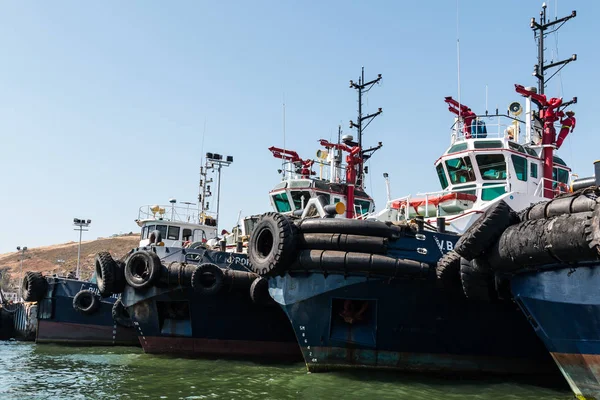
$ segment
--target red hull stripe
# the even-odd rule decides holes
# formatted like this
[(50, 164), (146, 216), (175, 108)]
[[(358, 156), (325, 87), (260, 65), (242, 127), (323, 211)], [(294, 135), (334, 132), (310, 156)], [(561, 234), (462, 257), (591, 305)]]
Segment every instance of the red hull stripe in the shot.
[(234, 355), (257, 356), (273, 358), (281, 358), (301, 360), (301, 354), (297, 342), (274, 342), (231, 340), (225, 340), (198, 338), (164, 337), (157, 337), (143, 336), (140, 341), (145, 352), (150, 353), (160, 353), (210, 355)]
[(82, 344), (107, 345), (113, 345), (117, 344), (126, 345), (139, 345), (139, 341), (137, 335), (133, 329), (125, 328), (118, 326), (105, 326), (99, 325), (58, 322), (46, 320), (39, 320), (37, 333), (36, 342), (41, 343), (59, 343)]

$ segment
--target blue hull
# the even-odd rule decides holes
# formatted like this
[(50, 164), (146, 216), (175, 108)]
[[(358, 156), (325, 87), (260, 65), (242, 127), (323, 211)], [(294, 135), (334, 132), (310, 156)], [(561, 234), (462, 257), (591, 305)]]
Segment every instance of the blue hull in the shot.
[(348, 277), (314, 273), (270, 278), (270, 293), (286, 313), (291, 322), (308, 368), (312, 371), (342, 368), (372, 368), (428, 371), (518, 373), (557, 373), (556, 369), (543, 345), (533, 332), (526, 320), (515, 305), (507, 302), (488, 304), (468, 300), (461, 296), (446, 294), (437, 287), (434, 275), (425, 280), (389, 280), (360, 277)]
[(511, 280), (511, 288), (517, 302), (530, 321), (536, 333), (541, 338), (574, 392), (580, 399), (600, 398), (600, 290), (600, 266), (590, 266), (586, 267), (567, 268), (518, 274)]
[[(141, 345), (146, 353), (155, 353), (176, 354), (201, 357), (210, 356), (245, 357), (301, 361), (301, 355), (293, 332), (285, 315), (277, 305), (264, 306), (256, 304), (251, 300), (248, 288), (235, 288), (223, 287), (217, 294), (207, 295), (196, 292), (192, 289), (179, 287), (170, 288), (153, 286), (144, 290), (136, 290), (128, 285), (122, 295), (123, 303), (128, 309), (140, 337)], [(155, 249), (165, 266), (174, 261), (194, 264), (210, 262), (225, 268), (243, 271), (247, 270), (244, 265), (245, 255), (233, 255), (241, 264), (233, 260), (231, 253), (199, 250), (192, 251), (170, 250), (162, 246)], [(198, 259), (188, 259), (191, 254), (201, 254)]]
[(99, 295), (97, 285), (93, 283), (64, 278), (47, 278), (48, 288), (45, 298), (38, 303), (38, 324), (36, 342), (41, 343), (62, 343), (80, 345), (140, 345), (136, 333), (132, 328), (126, 328), (116, 324), (112, 317), (112, 307), (118, 296), (114, 295), (108, 298), (101, 298), (100, 305), (96, 311), (88, 315), (82, 314), (73, 308), (73, 298), (80, 290), (91, 290)]

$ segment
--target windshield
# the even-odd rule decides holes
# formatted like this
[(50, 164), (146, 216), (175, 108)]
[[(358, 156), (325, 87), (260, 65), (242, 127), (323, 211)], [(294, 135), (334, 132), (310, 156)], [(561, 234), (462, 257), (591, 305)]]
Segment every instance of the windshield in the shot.
[(474, 181), (475, 180), (475, 176), (471, 162), (469, 157), (462, 157), (460, 158), (453, 159), (445, 161), (450, 178), (452, 184), (457, 184)]
[(306, 191), (295, 191), (295, 190), (290, 192), (291, 196), (292, 197), (295, 209), (298, 210), (303, 209), (306, 205), (310, 198), (310, 192)]
[(504, 155), (500, 154), (487, 154), (483, 155), (477, 155), (476, 159), (481, 175), (484, 180), (502, 180), (506, 179), (506, 163)]
[(291, 211), (291, 207), (288, 200), (287, 194), (285, 192), (281, 192), (283, 193), (276, 194), (272, 196), (275, 207), (277, 212), (287, 212)]

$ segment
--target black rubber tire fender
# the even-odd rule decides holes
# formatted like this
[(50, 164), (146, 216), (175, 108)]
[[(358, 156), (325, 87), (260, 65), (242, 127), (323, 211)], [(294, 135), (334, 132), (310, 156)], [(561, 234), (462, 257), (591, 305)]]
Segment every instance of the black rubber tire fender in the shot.
[(268, 280), (262, 277), (257, 277), (252, 283), (250, 287), (250, 296), (252, 300), (256, 304), (263, 305), (267, 305), (274, 304), (274, 301), (269, 294), (268, 288), (269, 288)]
[(120, 296), (113, 305), (112, 310), (112, 317), (116, 324), (124, 327), (129, 328), (133, 327), (133, 322), (127, 310), (124, 306)]
[(96, 254), (95, 261), (95, 269), (97, 286), (102, 297), (108, 297), (114, 293), (115, 293), (116, 285), (115, 279), (117, 266), (113, 258), (109, 252), (100, 252)]
[(100, 305), (100, 300), (92, 291), (88, 290), (81, 290), (74, 296), (73, 301), (73, 306), (75, 310), (83, 314), (88, 315), (92, 314), (97, 310)]
[(197, 267), (192, 274), (192, 289), (205, 295), (215, 295), (221, 290), (224, 284), (224, 274), (222, 269), (216, 265), (211, 263), (204, 263)]
[(248, 258), (252, 271), (262, 276), (275, 275), (284, 271), (287, 266), (291, 263), (295, 256), (297, 248), (296, 239), (296, 227), (284, 216), (278, 213), (265, 213), (254, 228), (249, 241), (248, 250)]
[(387, 224), (380, 221), (339, 218), (306, 218), (295, 222), (298, 228), (303, 234), (310, 233), (332, 233), (369, 236), (391, 238), (398, 230)]
[(464, 295), (469, 299), (486, 302), (490, 302), (496, 298), (495, 294), (494, 275), (485, 260), (481, 259), (474, 259), (470, 261), (461, 257), (460, 262), (460, 276)]
[(128, 284), (135, 289), (144, 289), (150, 287), (155, 283), (159, 276), (162, 264), (160, 259), (157, 254), (151, 251), (141, 250), (130, 255), (125, 265), (124, 277), (127, 283)]
[(461, 288), (460, 263), (461, 256), (453, 250), (446, 253), (438, 260), (436, 268), (436, 275), (438, 280), (445, 289), (450, 289)]
[(22, 298), (26, 301), (30, 301), (32, 302), (41, 300), (45, 297), (47, 289), (47, 282), (45, 278), (41, 273), (28, 271), (25, 275), (23, 279), (21, 291)]
[(507, 203), (502, 200), (491, 205), (480, 218), (475, 221), (465, 232), (456, 243), (454, 250), (464, 258), (469, 261), (480, 256), (491, 246), (497, 241), (506, 228), (518, 221), (518, 216), (510, 207)]
[(207, 249), (208, 247), (205, 243), (200, 241), (196, 241), (196, 242), (191, 243), (189, 247), (187, 248), (192, 249)]

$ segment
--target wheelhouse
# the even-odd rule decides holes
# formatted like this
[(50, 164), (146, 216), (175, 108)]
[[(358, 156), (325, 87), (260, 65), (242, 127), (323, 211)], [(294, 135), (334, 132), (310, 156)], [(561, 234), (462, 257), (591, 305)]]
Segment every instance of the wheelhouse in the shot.
[[(435, 164), (436, 171), (442, 190), (470, 195), (473, 202), (486, 202), (491, 201), (508, 192), (513, 192), (541, 196), (544, 189), (541, 183), (541, 176), (540, 172), (543, 167), (543, 162), (539, 155), (540, 147), (525, 146), (506, 138), (492, 140), (474, 138), (459, 143), (453, 144)], [(571, 171), (561, 159), (554, 155), (554, 161), (552, 189), (556, 194), (568, 191), (568, 184)]]
[(140, 207), (138, 218), (136, 222), (141, 229), (140, 246), (144, 246), (150, 244), (150, 237), (153, 232), (159, 232), (161, 239), (165, 246), (172, 247), (183, 247), (192, 243), (198, 242), (205, 243), (209, 240), (217, 237), (216, 219), (208, 214), (199, 212), (199, 210), (194, 208), (176, 206), (173, 200), (170, 206), (156, 205), (148, 205)]
[[(278, 212), (284, 214), (290, 214), (296, 211), (304, 210), (309, 200), (314, 198), (319, 200), (323, 206), (328, 205), (334, 205), (340, 202), (346, 207), (348, 206), (344, 185), (332, 183), (324, 180), (306, 179), (290, 179), (281, 182), (274, 187), (270, 192), (269, 196), (272, 207)], [(359, 188), (355, 188), (354, 208), (357, 216), (362, 216), (374, 211), (374, 203), (372, 198)]]
[[(481, 116), (471, 124), (479, 130), (466, 134), (462, 121), (456, 120), (452, 129), (451, 144), (444, 153), (434, 164), (441, 189), (440, 191), (403, 197), (389, 202), (386, 210), (397, 210), (397, 217), (383, 211), (381, 218), (406, 219), (422, 216), (426, 218), (459, 216), (473, 210), (477, 211), (485, 208), (487, 203), (503, 198), (512, 203), (526, 199), (551, 198), (562, 193), (568, 192), (571, 171), (564, 161), (557, 156), (553, 157), (553, 178), (543, 178), (544, 161), (542, 157), (543, 147), (536, 138), (536, 127), (507, 115)], [(523, 124), (528, 134), (519, 136)], [(545, 181), (550, 181), (550, 185), (545, 185)]]

